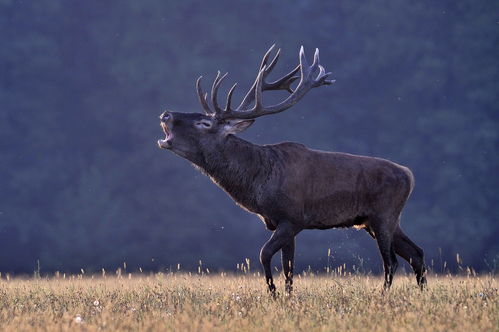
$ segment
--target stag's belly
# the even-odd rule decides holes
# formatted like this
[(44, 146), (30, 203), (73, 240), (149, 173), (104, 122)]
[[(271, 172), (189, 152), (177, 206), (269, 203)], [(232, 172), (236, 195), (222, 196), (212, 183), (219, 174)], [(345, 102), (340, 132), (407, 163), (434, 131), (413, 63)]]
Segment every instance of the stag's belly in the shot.
[(365, 199), (354, 192), (344, 191), (337, 191), (321, 198), (311, 199), (302, 199), (302, 197), (293, 197), (281, 192), (267, 197), (264, 204), (263, 204), (251, 212), (258, 214), (268, 229), (273, 230), (281, 220), (285, 220), (291, 222), (304, 229), (325, 229), (341, 227), (364, 227), (371, 210)]
[(323, 229), (343, 227), (364, 227), (367, 222), (369, 216), (372, 212), (371, 204), (368, 203), (361, 193), (346, 191), (339, 191), (318, 199), (307, 201), (303, 208), (302, 218), (304, 228), (311, 229)]

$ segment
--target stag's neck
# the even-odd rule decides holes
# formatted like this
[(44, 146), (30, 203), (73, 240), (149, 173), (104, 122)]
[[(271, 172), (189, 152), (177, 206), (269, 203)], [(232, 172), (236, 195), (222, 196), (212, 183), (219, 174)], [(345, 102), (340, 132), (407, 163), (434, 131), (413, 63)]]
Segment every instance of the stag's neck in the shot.
[(224, 143), (220, 145), (217, 149), (205, 153), (204, 160), (198, 166), (218, 185), (241, 204), (249, 209), (255, 204), (256, 196), (256, 192), (264, 183), (272, 167), (267, 149), (264, 146), (256, 145), (232, 135), (229, 135)]

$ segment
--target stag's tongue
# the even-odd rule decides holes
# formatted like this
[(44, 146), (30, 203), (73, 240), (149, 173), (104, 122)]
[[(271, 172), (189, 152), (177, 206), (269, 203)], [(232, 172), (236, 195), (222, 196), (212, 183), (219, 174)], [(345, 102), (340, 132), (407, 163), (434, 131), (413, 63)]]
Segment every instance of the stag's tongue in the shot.
[(158, 146), (161, 148), (166, 148), (170, 147), (171, 143), (169, 141), (172, 136), (172, 135), (168, 127), (165, 123), (161, 123), (161, 126), (165, 134), (165, 138), (163, 139), (158, 140)]

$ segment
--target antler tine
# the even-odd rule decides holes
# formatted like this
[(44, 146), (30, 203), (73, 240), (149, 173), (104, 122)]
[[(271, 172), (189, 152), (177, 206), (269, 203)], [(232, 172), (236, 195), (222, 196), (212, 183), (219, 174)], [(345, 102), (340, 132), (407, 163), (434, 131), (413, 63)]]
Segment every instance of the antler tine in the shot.
[(203, 76), (201, 76), (197, 79), (196, 84), (196, 88), (199, 99), (200, 102), (204, 110), (206, 115), (210, 115), (214, 113), (213, 112), (210, 108), (207, 102), (207, 94), (204, 94), (202, 90), (201, 85), (200, 83)]
[(262, 61), (260, 65), (260, 70), (266, 65), (270, 55), (275, 46), (275, 44), (273, 44), (267, 51), (264, 56), (263, 55)]
[(301, 72), (301, 79), (300, 84), (307, 78), (310, 72), (310, 67), (308, 66), (308, 62), (307, 62), (303, 46), (301, 46), (299, 53), (299, 60)]
[(213, 107), (214, 107), (215, 113), (219, 113), (223, 111), (219, 106), (218, 103), (217, 96), (218, 90), (222, 82), (228, 74), (229, 73), (226, 73), (222, 76), (220, 78), (220, 71), (218, 71), (215, 79), (212, 86), (211, 95), (211, 99)]
[(215, 105), (217, 104), (217, 100), (218, 99), (214, 98), (214, 92), (216, 88), (215, 88), (220, 76), (220, 72), (218, 69), (217, 74), (212, 84), (211, 93), (211, 101), (212, 105), (214, 108), (214, 113), (217, 113), (217, 108)]
[(271, 62), (267, 67), (266, 71), (266, 75), (272, 71), (278, 60), (280, 55), (281, 49), (279, 48), (276, 53), (276, 54)]
[(237, 85), (237, 83), (235, 83), (231, 88), (228, 93), (227, 98), (226, 105), (224, 111), (225, 113), (232, 112), (231, 105), (231, 103), (232, 95)]
[(266, 66), (264, 65), (260, 71), (256, 79), (255, 94), (255, 104), (254, 109), (258, 109), (262, 108), (262, 89), (263, 77), (265, 72)]
[[(243, 99), (243, 100), (237, 108), (238, 109), (246, 108), (254, 99), (254, 95), (257, 82), (255, 81), (251, 87), (248, 91)], [(275, 44), (273, 44), (267, 51), (264, 55), (261, 62), (259, 69), (259, 71), (264, 67), (265, 67), (271, 53), (275, 46)], [(275, 65), (276, 57), (273, 58), (271, 65)], [(270, 70), (265, 73), (267, 74), (271, 71)]]
[(326, 73), (324, 67), (320, 65), (319, 66), (319, 73), (316, 78), (313, 87), (316, 87), (322, 85), (329, 85), (335, 82), (335, 80), (327, 80), (327, 77), (333, 73), (329, 72)]
[(318, 67), (322, 67), (319, 64), (319, 50), (317, 47), (315, 50), (313, 63), (311, 67), (311, 73), (314, 73), (317, 69)]

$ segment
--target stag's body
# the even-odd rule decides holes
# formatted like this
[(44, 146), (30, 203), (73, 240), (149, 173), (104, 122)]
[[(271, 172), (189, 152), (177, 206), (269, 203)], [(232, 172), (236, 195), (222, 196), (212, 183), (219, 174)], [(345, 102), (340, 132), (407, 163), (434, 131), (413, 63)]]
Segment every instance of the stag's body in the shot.
[[(169, 149), (196, 165), (233, 198), (243, 208), (258, 215), (273, 234), (269, 240), (262, 248), (260, 256), (269, 290), (275, 292), (270, 265), (271, 257), (281, 249), (283, 271), (286, 278), (286, 291), (292, 291), (295, 237), (303, 229), (326, 229), (340, 227), (352, 227), (363, 228), (377, 241), (384, 264), (385, 276), (385, 287), (390, 287), (397, 264), (396, 253), (407, 260), (413, 268), (420, 286), (426, 283), (423, 251), (404, 234), (400, 227), (400, 215), (415, 183), (410, 169), (384, 159), (308, 149), (305, 145), (289, 142), (271, 145), (255, 145), (233, 135), (247, 128), (259, 116), (280, 112), (292, 106), (311, 88), (333, 82), (325, 80), (328, 75), (318, 63), (318, 50), (315, 55), (313, 65), (308, 68), (302, 48), (300, 52), (300, 66), (274, 83), (265, 83), (264, 78), (276, 63), (277, 57), (267, 66), (270, 49), (264, 57), (257, 79), (237, 110), (230, 110), (230, 100), (235, 86), (229, 91), (226, 110), (219, 109), (216, 97), (218, 87), (225, 76), (216, 78), (212, 88), (212, 101), (215, 111), (211, 110), (207, 102), (207, 96), (202, 93), (198, 78), (197, 87), (201, 103), (207, 114), (166, 112), (161, 115), (161, 124), (166, 134), (166, 139), (158, 141), (160, 147)], [(269, 107), (263, 107), (261, 101), (262, 90), (287, 90), (292, 94), (282, 103)], [(302, 78), (296, 89), (292, 91), (290, 84), (298, 77), (292, 76), (300, 70)], [(256, 105), (250, 110), (246, 109), (254, 98)], [(318, 71), (317, 78), (312, 76)]]
[(253, 144), (231, 135), (225, 144), (203, 157), (204, 161), (196, 164), (205, 172), (242, 207), (260, 216), (269, 230), (275, 230), (280, 220), (285, 220), (301, 229), (324, 229), (355, 226), (370, 229), (370, 219), (384, 216), (397, 219), (413, 187), (413, 177), (409, 169), (384, 159), (308, 149), (305, 145), (289, 142), (262, 146)]

